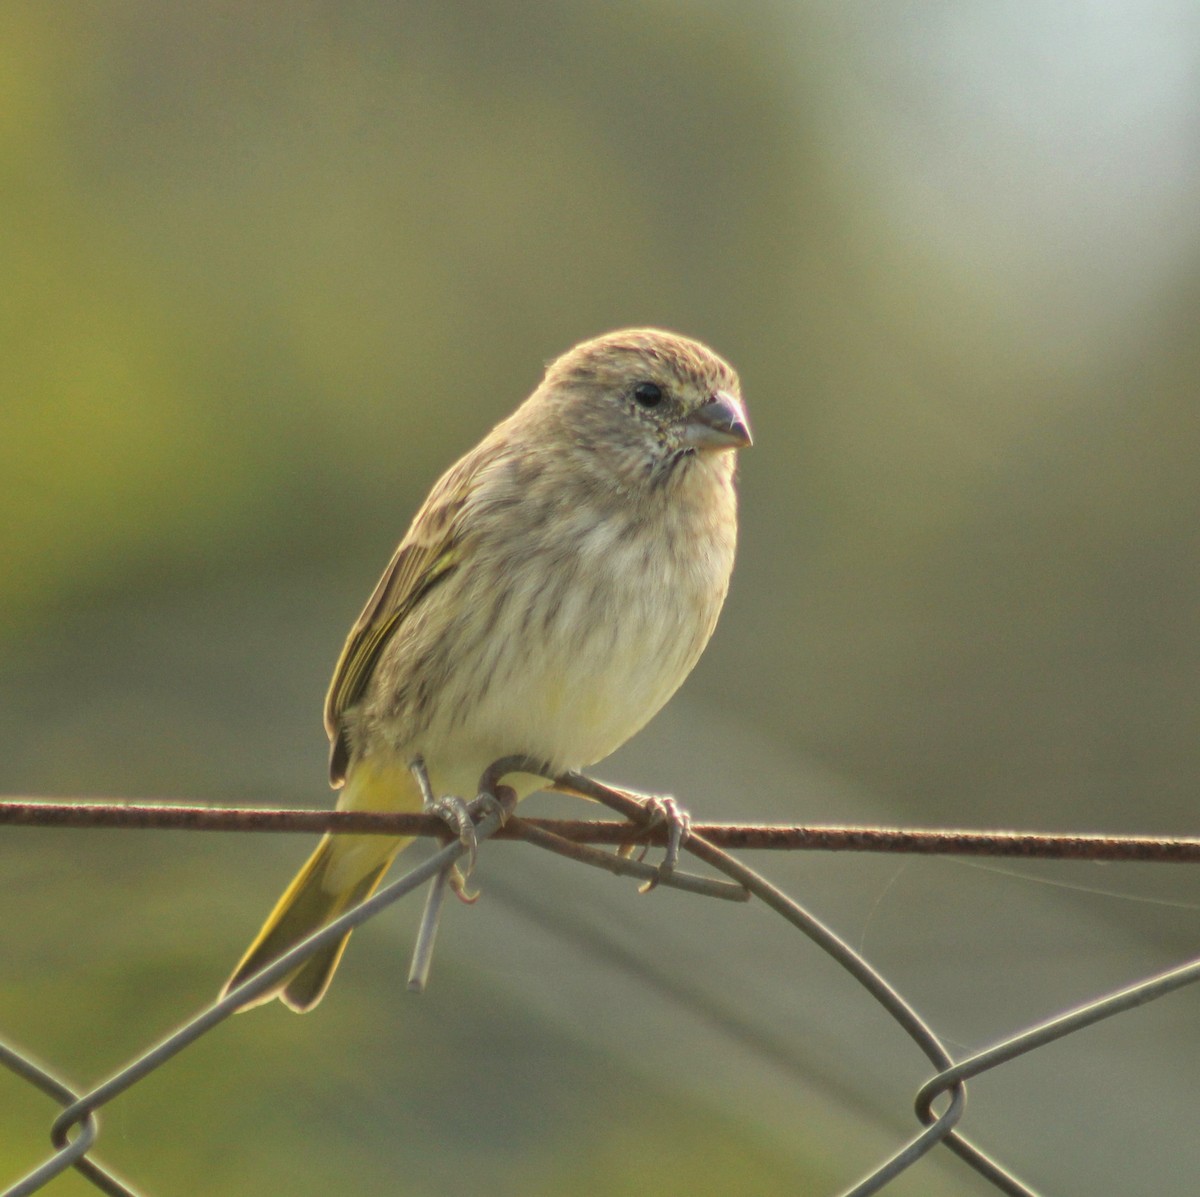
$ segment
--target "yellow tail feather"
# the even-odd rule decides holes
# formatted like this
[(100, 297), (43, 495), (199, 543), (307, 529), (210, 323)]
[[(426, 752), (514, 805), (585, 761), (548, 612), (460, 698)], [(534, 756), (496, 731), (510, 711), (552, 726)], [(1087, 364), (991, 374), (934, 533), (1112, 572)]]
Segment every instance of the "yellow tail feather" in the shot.
[[(223, 996), (323, 926), (372, 893), (403, 843), (390, 842), (384, 859), (348, 885), (338, 873), (344, 873), (344, 857), (358, 846), (352, 842), (360, 838), (326, 836), (289, 886), (221, 992)], [(311, 1009), (322, 999), (349, 939), (350, 933), (321, 949), (266, 991), (245, 1003), (245, 1010), (279, 997), (286, 1006), (300, 1013)], [(371, 847), (377, 852), (382, 842), (376, 837), (362, 837), (373, 841)]]

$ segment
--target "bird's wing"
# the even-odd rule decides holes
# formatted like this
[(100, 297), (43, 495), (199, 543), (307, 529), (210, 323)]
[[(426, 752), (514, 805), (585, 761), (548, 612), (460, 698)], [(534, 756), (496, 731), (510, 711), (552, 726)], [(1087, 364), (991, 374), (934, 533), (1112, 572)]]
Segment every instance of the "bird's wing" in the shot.
[(391, 560), (348, 637), (337, 664), (326, 699), (323, 722), (331, 741), (330, 776), (334, 786), (344, 780), (349, 751), (343, 721), (344, 713), (361, 698), (385, 644), (430, 591), (456, 569), (460, 561), (464, 509), (481, 476), (478, 451), (461, 460), (435, 486)]

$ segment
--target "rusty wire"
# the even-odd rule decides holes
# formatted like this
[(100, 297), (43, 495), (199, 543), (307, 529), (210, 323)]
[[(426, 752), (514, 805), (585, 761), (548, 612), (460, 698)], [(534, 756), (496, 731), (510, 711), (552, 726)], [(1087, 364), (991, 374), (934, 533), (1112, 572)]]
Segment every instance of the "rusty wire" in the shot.
[[(1106, 862), (1200, 863), (1200, 837), (1111, 836), (1020, 831), (712, 823), (697, 823), (692, 832), (716, 846), (729, 849), (843, 851), (916, 855), (947, 855)], [(437, 816), (417, 813), (223, 807), (186, 804), (12, 798), (0, 800), (0, 825), (90, 829), (215, 831), (220, 832), (341, 833), (417, 836), (441, 835), (446, 826)], [(498, 839), (531, 839), (530, 829), (540, 829), (575, 843), (614, 845), (634, 843), (665, 844), (666, 832), (662, 826), (643, 828), (628, 821), (525, 818), (511, 821), (494, 835)]]
[[(843, 1197), (870, 1197), (940, 1143), (944, 1144), (1000, 1192), (1013, 1197), (1038, 1197), (1034, 1191), (958, 1131), (966, 1106), (965, 1081), (1057, 1039), (1200, 980), (1200, 959), (1152, 976), (1040, 1024), (962, 1060), (954, 1060), (935, 1033), (871, 965), (811, 913), (722, 848), (854, 851), (1092, 860), (1200, 862), (1200, 839), (835, 827), (692, 824), (683, 846), (687, 852), (730, 879), (725, 881), (677, 870), (666, 873), (641, 861), (598, 851), (592, 844), (666, 843), (667, 830), (643, 798), (574, 774), (554, 779), (554, 788), (602, 802), (623, 817), (623, 822), (510, 818), (514, 796), (499, 780), (514, 771), (546, 775), (539, 762), (510, 756), (485, 771), (474, 807), (477, 838), (516, 838), (599, 867), (715, 897), (759, 900), (800, 930), (852, 974), (914, 1042), (936, 1070), (915, 1096), (915, 1109), (921, 1128), (900, 1150), (843, 1193)], [(456, 840), (320, 930), (87, 1093), (79, 1095), (26, 1054), (0, 1042), (0, 1063), (64, 1107), (50, 1130), (55, 1154), (3, 1192), (0, 1197), (26, 1197), (72, 1166), (109, 1197), (137, 1197), (136, 1191), (89, 1155), (98, 1133), (96, 1111), (194, 1042), (308, 956), (427, 882), (444, 876), (468, 848)], [(434, 816), (230, 808), (178, 805), (14, 799), (0, 802), (0, 826), (298, 832), (342, 832), (446, 836), (445, 824)], [(428, 911), (430, 948), (438, 916)]]

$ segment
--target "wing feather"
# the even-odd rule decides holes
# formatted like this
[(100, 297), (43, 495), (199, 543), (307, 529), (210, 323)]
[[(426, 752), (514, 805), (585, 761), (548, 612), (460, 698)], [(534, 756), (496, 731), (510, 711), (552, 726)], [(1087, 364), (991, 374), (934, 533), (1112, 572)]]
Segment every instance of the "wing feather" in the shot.
[(324, 724), (331, 741), (330, 777), (334, 786), (343, 782), (349, 756), (344, 727), (344, 715), (363, 695), (386, 644), (435, 586), (446, 578), (459, 566), (464, 512), (480, 476), (480, 450), (465, 457), (437, 483), (389, 563), (347, 639), (336, 666), (325, 702)]

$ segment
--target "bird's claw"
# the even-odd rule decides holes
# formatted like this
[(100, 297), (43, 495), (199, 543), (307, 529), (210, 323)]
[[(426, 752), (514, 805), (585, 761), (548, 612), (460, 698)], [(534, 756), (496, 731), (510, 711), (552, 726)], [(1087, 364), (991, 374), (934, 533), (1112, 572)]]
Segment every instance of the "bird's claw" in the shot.
[(501, 827), (505, 824), (512, 813), (515, 804), (516, 796), (509, 786), (498, 786), (498, 790), (502, 791), (502, 795), (495, 794), (483, 789), (469, 805), (472, 814), (478, 816), (481, 820), (494, 813), (497, 817)]
[[(456, 895), (465, 901), (473, 899), (465, 888), (465, 881), (475, 869), (478, 851), (478, 840), (472, 815), (479, 807), (484, 794), (470, 804), (453, 794), (435, 798), (424, 759), (417, 755), (409, 764), (409, 768), (418, 785), (425, 813), (437, 816), (447, 825), (466, 850), (467, 861), (465, 874), (454, 873), (457, 880), (452, 886)], [(489, 801), (500, 801), (487, 794)]]
[[(453, 795), (446, 795), (437, 799), (427, 807), (427, 813), (437, 816), (447, 825), (466, 849), (466, 863), (464, 880), (469, 878), (475, 867), (478, 851), (478, 842), (470, 805), (462, 799)], [(462, 891), (455, 889), (462, 897)]]
[[(673, 871), (678, 863), (682, 847), (690, 833), (692, 817), (679, 806), (675, 799), (669, 796), (648, 796), (643, 804), (648, 816), (646, 827), (651, 828), (663, 823), (667, 824), (667, 842), (664, 857), (658, 869), (656, 876), (641, 886), (639, 892), (645, 893), (655, 888), (663, 877)], [(640, 859), (644, 859), (648, 847), (643, 850)]]
[(447, 884), (459, 901), (467, 905), (474, 905), (481, 895), (479, 890), (469, 890), (467, 885), (470, 874), (469, 868), (465, 874), (455, 865), (450, 870), (447, 877)]

